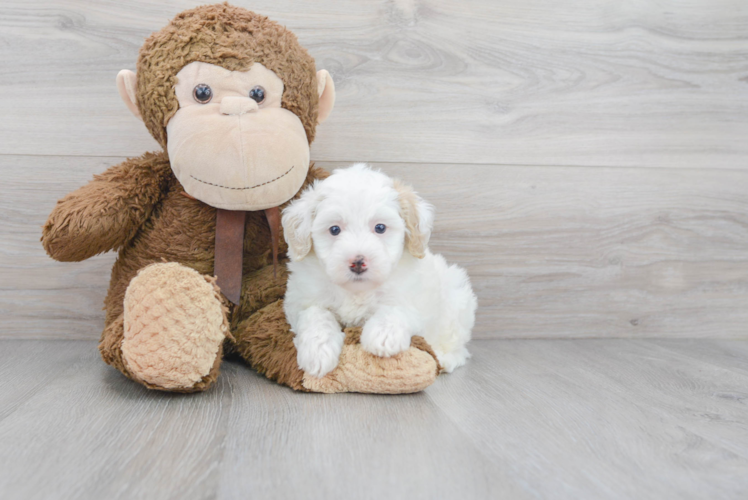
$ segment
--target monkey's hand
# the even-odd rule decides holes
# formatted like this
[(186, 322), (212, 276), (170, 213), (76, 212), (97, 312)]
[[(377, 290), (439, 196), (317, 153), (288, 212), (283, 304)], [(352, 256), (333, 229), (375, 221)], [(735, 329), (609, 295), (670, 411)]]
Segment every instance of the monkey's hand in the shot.
[(171, 173), (169, 162), (164, 153), (148, 153), (139, 158), (129, 159), (99, 175), (86, 185), (60, 199), (43, 227), (42, 244), (49, 255), (59, 261), (80, 261), (100, 253), (121, 247), (129, 241), (147, 219), (167, 188)]

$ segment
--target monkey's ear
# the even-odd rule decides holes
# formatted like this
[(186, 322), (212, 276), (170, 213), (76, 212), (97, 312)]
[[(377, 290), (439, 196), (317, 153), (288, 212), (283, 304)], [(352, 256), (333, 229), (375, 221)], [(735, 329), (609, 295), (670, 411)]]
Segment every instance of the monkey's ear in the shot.
[(323, 123), (327, 118), (333, 109), (335, 101), (335, 89), (333, 79), (325, 69), (317, 71), (317, 88), (319, 99), (318, 124)]
[(411, 254), (417, 258), (423, 258), (425, 254), (433, 227), (434, 215), (434, 207), (425, 201), (409, 186), (395, 179), (394, 187), (398, 193), (398, 197), (401, 210), (401, 214), (406, 224), (406, 247)]
[(300, 197), (283, 210), (282, 219), (282, 224), (284, 233), (284, 237), (288, 245), (288, 249), (289, 256), (292, 261), (300, 261), (311, 251), (312, 245), (312, 240), (311, 233), (313, 220), (318, 198), (314, 185), (303, 192)]
[(117, 76), (117, 87), (120, 95), (125, 104), (128, 108), (137, 118), (142, 119), (139, 109), (138, 109), (136, 96), (137, 82), (136, 74), (130, 70), (121, 70)]

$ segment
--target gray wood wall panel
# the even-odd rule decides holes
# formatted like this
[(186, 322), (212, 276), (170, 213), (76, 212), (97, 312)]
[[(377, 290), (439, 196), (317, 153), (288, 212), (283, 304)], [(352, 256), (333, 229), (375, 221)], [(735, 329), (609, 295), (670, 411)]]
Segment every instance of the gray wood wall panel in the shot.
[[(316, 142), (313, 156), (319, 160), (483, 164), (747, 168), (748, 148), (748, 3), (741, 0), (648, 1), (508, 0), (445, 0), (345, 1), (239, 0), (235, 2), (271, 16), (295, 31), (321, 67), (329, 69), (338, 85), (337, 108)], [(113, 79), (120, 68), (133, 68), (142, 40), (182, 10), (197, 3), (191, 0), (159, 2), (137, 1), (4, 0), (0, 16), (0, 80), (5, 98), (0, 99), (0, 154), (136, 155), (156, 144), (119, 101)]]
[[(748, 337), (748, 171), (727, 170), (392, 164), (373, 164), (391, 175), (406, 179), (438, 207), (432, 249), (468, 269), (480, 302), (475, 338), (560, 337)], [(0, 156), (0, 171), (5, 181), (0, 187), (0, 302), (0, 337), (98, 338), (103, 322), (102, 304), (114, 255), (106, 254), (81, 263), (56, 263), (46, 256), (39, 242), (40, 228), (57, 199), (123, 158)], [(348, 164), (319, 162), (328, 169)]]
[[(470, 270), (480, 302), (476, 338), (559, 337), (747, 337), (748, 333), (748, 41), (748, 3), (737, 0), (709, 0), (646, 2), (437, 0), (300, 2), (260, 0), (235, 2), (271, 16), (294, 30), (321, 66), (332, 72), (338, 92), (337, 107), (313, 146), (313, 157), (328, 168), (365, 160), (412, 183), (439, 209), (433, 248)], [(5, 0), (0, 11), (0, 82), (4, 95), (0, 106), (0, 336), (15, 338), (97, 338), (103, 324), (101, 306), (114, 256), (105, 254), (83, 263), (59, 264), (47, 259), (39, 243), (40, 227), (57, 199), (123, 158), (158, 148), (141, 123), (129, 114), (117, 95), (113, 79), (120, 68), (133, 68), (143, 39), (193, 2)]]

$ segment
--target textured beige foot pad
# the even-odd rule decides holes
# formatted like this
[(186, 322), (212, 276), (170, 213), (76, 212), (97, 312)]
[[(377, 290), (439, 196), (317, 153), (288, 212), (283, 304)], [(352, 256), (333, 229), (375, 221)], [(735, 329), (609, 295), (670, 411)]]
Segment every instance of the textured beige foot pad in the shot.
[(213, 281), (194, 270), (176, 263), (159, 263), (143, 268), (130, 283), (126, 291), (124, 302), (124, 337), (122, 343), (122, 354), (128, 369), (134, 376), (151, 385), (166, 389), (187, 389), (192, 387), (210, 372), (219, 354), (219, 349), (228, 331), (226, 317), (219, 293)]
[(324, 393), (352, 392), (386, 394), (399, 394), (419, 392), (432, 384), (436, 379), (439, 369), (437, 362), (432, 355), (423, 350), (413, 347), (393, 357), (382, 358), (364, 351), (359, 344), (347, 344), (343, 347), (338, 366), (325, 377), (320, 378), (304, 375), (302, 384), (307, 390)]

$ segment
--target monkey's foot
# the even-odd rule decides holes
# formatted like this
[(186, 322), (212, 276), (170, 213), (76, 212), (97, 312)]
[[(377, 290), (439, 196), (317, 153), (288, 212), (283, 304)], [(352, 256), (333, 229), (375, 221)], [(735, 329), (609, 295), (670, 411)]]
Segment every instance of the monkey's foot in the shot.
[(305, 374), (302, 383), (305, 389), (314, 392), (330, 393), (349, 392), (388, 394), (414, 393), (423, 390), (434, 382), (441, 368), (433, 351), (422, 337), (413, 337), (410, 348), (394, 356), (386, 358), (376, 356), (363, 350), (359, 342), (361, 328), (348, 328), (346, 332), (346, 340), (336, 368), (324, 377), (316, 378)]
[(205, 378), (217, 376), (222, 353), (221, 347), (228, 330), (225, 308), (213, 279), (203, 276), (196, 271), (177, 263), (159, 263), (144, 267), (130, 283), (126, 291), (124, 302), (124, 336), (121, 347), (124, 363), (131, 374), (151, 388), (180, 391), (198, 390)]

